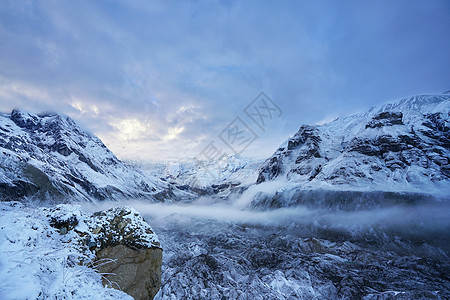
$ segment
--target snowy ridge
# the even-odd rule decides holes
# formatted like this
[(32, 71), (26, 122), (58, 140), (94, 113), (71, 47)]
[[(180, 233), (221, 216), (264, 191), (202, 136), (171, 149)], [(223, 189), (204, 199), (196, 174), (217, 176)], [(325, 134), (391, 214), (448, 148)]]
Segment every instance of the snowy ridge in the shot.
[(305, 189), (318, 189), (369, 191), (422, 192), (445, 195), (449, 193), (450, 163), (450, 95), (423, 95), (404, 99), (395, 103), (372, 108), (366, 112), (343, 118), (318, 126), (303, 125), (295, 135), (282, 144), (276, 152), (261, 167), (257, 183), (273, 180), (285, 179)]
[(123, 163), (95, 136), (83, 130), (67, 117), (52, 113), (47, 113), (36, 115), (16, 110), (10, 114), (0, 113), (0, 193), (4, 199), (16, 200), (28, 197), (35, 197), (42, 200), (50, 198), (59, 201), (67, 201), (71, 199), (85, 201), (109, 199), (137, 198), (154, 199), (157, 193), (167, 188), (167, 184), (156, 178), (145, 176), (142, 172), (128, 167)]

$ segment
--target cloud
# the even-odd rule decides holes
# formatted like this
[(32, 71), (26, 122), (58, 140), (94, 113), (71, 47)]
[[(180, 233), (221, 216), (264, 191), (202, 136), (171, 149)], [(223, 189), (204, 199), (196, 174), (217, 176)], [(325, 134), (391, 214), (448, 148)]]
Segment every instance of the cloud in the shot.
[(139, 121), (138, 119), (124, 119), (116, 122), (109, 124), (116, 128), (121, 139), (128, 141), (138, 140), (143, 138), (146, 133), (147, 135), (150, 130), (150, 125)]
[[(55, 1), (35, 2), (7, 1), (0, 3), (0, 110), (5, 111), (18, 107), (35, 112), (51, 110), (67, 114), (102, 138), (119, 157), (148, 159), (196, 155), (209, 141), (214, 139), (235, 117), (242, 115), (244, 109), (260, 91), (265, 91), (284, 111), (283, 117), (266, 132), (257, 132), (261, 139), (249, 149), (249, 154), (268, 155), (303, 123), (315, 123), (329, 116), (340, 116), (413, 94), (448, 90), (450, 59), (446, 51), (450, 45), (449, 2), (444, 0), (428, 1), (383, 1), (364, 3), (353, 1), (338, 3), (331, 1), (288, 1), (281, 4), (268, 1), (158, 1), (66, 2)], [(127, 125), (135, 129), (126, 132)]]
[(85, 105), (84, 103), (75, 100), (74, 102), (70, 103), (70, 105), (82, 114), (91, 114), (98, 115), (99, 113), (99, 109), (97, 105), (95, 104), (89, 105)]
[(170, 128), (169, 128), (167, 133), (164, 137), (164, 140), (167, 141), (169, 141), (178, 138), (179, 135), (184, 131), (184, 127), (172, 127)]

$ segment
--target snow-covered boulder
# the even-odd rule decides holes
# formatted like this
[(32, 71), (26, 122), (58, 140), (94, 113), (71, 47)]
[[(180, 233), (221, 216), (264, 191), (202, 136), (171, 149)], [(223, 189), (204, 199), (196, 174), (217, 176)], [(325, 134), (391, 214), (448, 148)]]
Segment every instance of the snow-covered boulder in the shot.
[(100, 273), (104, 274), (103, 279), (104, 284), (108, 284), (123, 291), (137, 299), (152, 299), (159, 290), (161, 283), (161, 273), (162, 249), (156, 235), (151, 228), (137, 211), (130, 207), (125, 206), (112, 208), (108, 210), (97, 212), (89, 216), (84, 215), (77, 206), (67, 205), (59, 205), (54, 208), (49, 209), (50, 224), (59, 229), (61, 233), (66, 233), (72, 229), (81, 238), (81, 243), (94, 252), (96, 257), (96, 261), (100, 262), (98, 269)]
[[(67, 295), (73, 295), (73, 299), (130, 299), (125, 293), (137, 299), (152, 299), (159, 290), (161, 283), (161, 272), (162, 250), (157, 236), (137, 211), (130, 207), (118, 207), (92, 214), (84, 212), (80, 206), (64, 204), (49, 208), (31, 208), (17, 202), (0, 203), (1, 216), (0, 223), (0, 299), (32, 299), (63, 298)], [(21, 291), (21, 284), (26, 283), (28, 288)], [(117, 289), (123, 292), (113, 290)]]

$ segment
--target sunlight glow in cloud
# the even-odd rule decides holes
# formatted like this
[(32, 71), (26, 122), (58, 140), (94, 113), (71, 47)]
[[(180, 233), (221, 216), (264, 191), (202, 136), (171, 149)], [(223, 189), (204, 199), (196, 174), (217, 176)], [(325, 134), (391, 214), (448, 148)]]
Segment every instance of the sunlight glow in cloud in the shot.
[(167, 141), (169, 141), (175, 139), (184, 131), (184, 127), (171, 127), (173, 128), (169, 128), (168, 131), (167, 135), (164, 136), (164, 140)]
[(109, 124), (117, 129), (120, 138), (125, 141), (130, 141), (142, 139), (148, 135), (150, 131), (150, 126), (147, 124), (136, 119), (125, 119)]

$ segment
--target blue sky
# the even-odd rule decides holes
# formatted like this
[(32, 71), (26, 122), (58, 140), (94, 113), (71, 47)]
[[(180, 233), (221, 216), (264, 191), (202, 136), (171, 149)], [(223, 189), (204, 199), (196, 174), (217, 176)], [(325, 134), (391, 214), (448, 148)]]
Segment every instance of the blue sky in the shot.
[[(68, 115), (101, 138), (110, 149), (121, 158), (157, 160), (195, 156), (212, 141), (226, 153), (233, 153), (217, 136), (238, 116), (259, 136), (241, 155), (267, 157), (303, 124), (312, 124), (361, 111), (373, 106), (417, 94), (440, 93), (450, 89), (450, 0), (420, 1), (178, 1), (0, 1), (0, 111), (7, 112), (16, 107), (32, 112), (54, 111)], [(282, 115), (270, 121), (264, 131), (253, 123), (242, 111), (263, 90), (283, 111)]]

